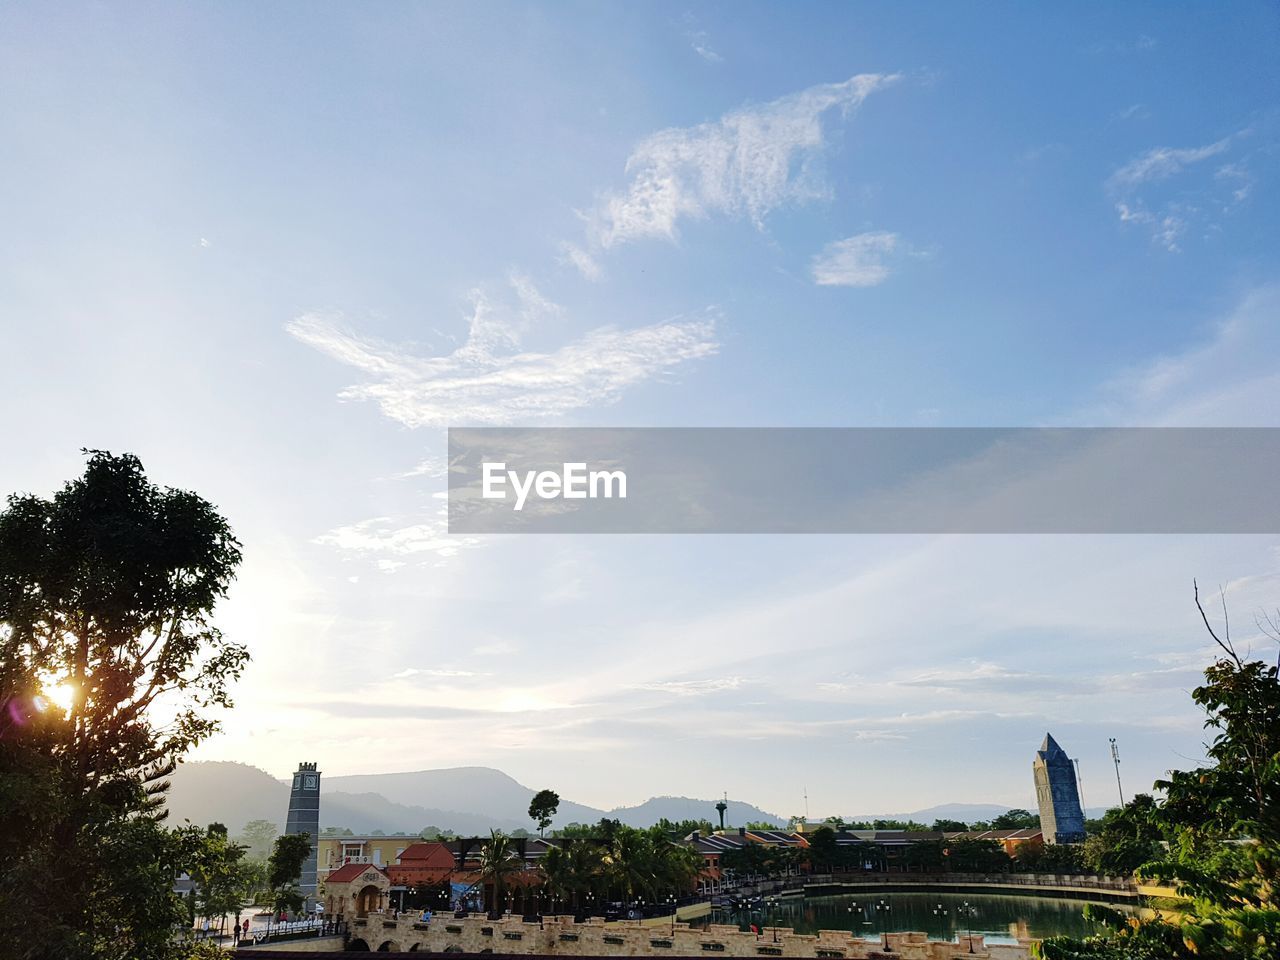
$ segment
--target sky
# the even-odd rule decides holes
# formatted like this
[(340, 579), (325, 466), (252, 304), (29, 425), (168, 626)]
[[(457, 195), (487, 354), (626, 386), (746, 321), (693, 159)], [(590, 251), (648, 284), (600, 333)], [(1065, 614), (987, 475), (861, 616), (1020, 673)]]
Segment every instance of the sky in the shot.
[(1079, 761), (1087, 806), (1116, 801), (1108, 738), (1118, 739), (1125, 795), (1204, 758), (1202, 718), (1188, 696), (1213, 652), (1192, 600), (1192, 579), (1243, 648), (1275, 654), (1254, 619), (1280, 607), (1278, 536), (449, 536), (442, 474), (448, 426), (1280, 426), (1280, 69), (1275, 5), (587, 4), (537, 4), (6, 4), (0, 7), (0, 350), (4, 372), (0, 490), (50, 493), (82, 468), (82, 446), (137, 453), (156, 482), (197, 490), (227, 515), (244, 546), (244, 565), (217, 622), (253, 654), (221, 733), (194, 757), (252, 763), (282, 777), (306, 759), (332, 775), (483, 765), (604, 809), (660, 795), (742, 798), (782, 816), (887, 813), (952, 801), (1034, 805), (1031, 760), (1047, 730)]

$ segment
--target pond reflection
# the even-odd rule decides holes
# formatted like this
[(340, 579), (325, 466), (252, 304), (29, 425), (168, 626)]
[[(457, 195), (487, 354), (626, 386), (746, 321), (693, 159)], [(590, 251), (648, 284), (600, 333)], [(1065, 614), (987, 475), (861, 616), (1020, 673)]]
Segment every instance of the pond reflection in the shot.
[[(752, 925), (792, 927), (799, 933), (811, 934), (821, 930), (846, 930), (871, 940), (883, 932), (920, 931), (935, 939), (952, 940), (968, 931), (985, 935), (990, 942), (1010, 942), (1019, 938), (1043, 938), (1058, 935), (1084, 937), (1100, 931), (1099, 925), (1082, 917), (1085, 901), (1026, 896), (936, 893), (897, 893), (781, 899), (763, 902), (743, 910), (717, 909), (708, 922), (735, 924), (745, 931)], [(1123, 910), (1131, 908), (1112, 904), (1113, 908)]]

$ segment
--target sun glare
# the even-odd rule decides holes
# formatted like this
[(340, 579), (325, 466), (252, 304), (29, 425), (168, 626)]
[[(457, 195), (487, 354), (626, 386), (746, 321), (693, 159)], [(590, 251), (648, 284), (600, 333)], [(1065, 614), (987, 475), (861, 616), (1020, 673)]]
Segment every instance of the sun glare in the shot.
[(54, 683), (46, 682), (42, 688), (42, 696), (49, 702), (65, 712), (71, 709), (75, 691), (75, 686), (68, 681)]

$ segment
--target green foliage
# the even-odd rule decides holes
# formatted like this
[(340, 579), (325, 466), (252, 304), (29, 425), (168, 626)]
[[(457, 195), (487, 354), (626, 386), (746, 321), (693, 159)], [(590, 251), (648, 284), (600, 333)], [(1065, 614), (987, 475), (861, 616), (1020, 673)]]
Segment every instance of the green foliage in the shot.
[(953, 839), (945, 842), (944, 852), (949, 869), (958, 872), (989, 873), (1009, 871), (1011, 865), (1010, 859), (998, 842), (988, 840), (966, 839)]
[(965, 823), (961, 821), (950, 819), (936, 819), (931, 828), (935, 832), (965, 832), (969, 830), (969, 826)]
[(540, 837), (544, 834), (546, 827), (550, 825), (560, 803), (560, 797), (554, 790), (544, 789), (536, 793), (531, 800), (528, 811), (530, 818), (535, 821)]
[(493, 898), (491, 909), (498, 910), (502, 902), (504, 888), (510, 876), (523, 870), (524, 864), (516, 847), (509, 836), (497, 830), (493, 830), (489, 839), (481, 848), (479, 867), (483, 882), (493, 887)]
[(192, 849), (198, 851), (192, 860), (188, 872), (195, 886), (196, 896), (193, 904), (197, 917), (217, 918), (229, 913), (238, 917), (244, 900), (252, 894), (257, 875), (252, 861), (245, 861), (245, 848), (229, 841), (225, 827), (220, 824), (212, 824), (203, 832), (194, 826), (186, 828)]
[(910, 820), (884, 819), (878, 819), (871, 821), (853, 821), (845, 824), (845, 829), (852, 830), (869, 830), (926, 832), (929, 828), (923, 824)]
[[(350, 828), (337, 826), (321, 827), (320, 834), (320, 838), (333, 837), (349, 837), (355, 835)], [(265, 821), (253, 821), (256, 823)], [(435, 828), (425, 828), (429, 830)], [(275, 835), (273, 831), (273, 840)]]
[(656, 826), (673, 840), (686, 838), (695, 833), (705, 836), (710, 835), (715, 828), (711, 821), (704, 819), (688, 819), (677, 821), (672, 821), (664, 817), (659, 819)]
[(1083, 851), (1083, 859), (1088, 868), (1096, 873), (1110, 875), (1130, 875), (1142, 865), (1163, 855), (1165, 830), (1160, 820), (1157, 804), (1150, 794), (1138, 794), (1122, 808), (1113, 808), (1105, 814), (1096, 833), (1086, 838)]
[[(199, 863), (204, 843), (162, 825), (167, 777), (186, 752), (218, 728), (208, 708), (230, 706), (229, 687), (248, 659), (244, 648), (227, 642), (210, 622), (213, 606), (224, 596), (240, 558), (239, 544), (212, 505), (190, 492), (157, 487), (148, 481), (137, 458), (90, 451), (83, 476), (65, 485), (52, 499), (12, 495), (0, 516), (0, 833), (7, 839), (5, 869), (0, 876), (0, 942), (19, 960), (55, 957), (82, 960), (172, 960), (179, 948), (174, 934), (187, 923), (187, 906), (172, 888), (176, 874)], [(69, 695), (69, 710), (40, 699), (54, 685)], [(164, 701), (164, 722), (152, 721), (153, 706)]]
[(991, 829), (998, 830), (1015, 830), (1040, 828), (1040, 816), (1020, 808), (1014, 808), (994, 818), (991, 822)]
[(267, 866), (267, 883), (272, 893), (275, 910), (297, 911), (301, 909), (304, 899), (298, 887), (304, 864), (311, 852), (310, 834), (284, 834), (277, 838)]
[(1057, 937), (1041, 946), (1045, 960), (1145, 958), (1167, 960), (1206, 956), (1223, 960), (1270, 960), (1280, 954), (1280, 908), (1276, 896), (1280, 870), (1280, 673), (1275, 666), (1238, 656), (1228, 634), (1220, 639), (1201, 607), (1203, 622), (1223, 654), (1205, 672), (1205, 682), (1191, 693), (1194, 701), (1206, 711), (1205, 727), (1214, 734), (1208, 748), (1209, 766), (1190, 771), (1175, 771), (1154, 786), (1165, 794), (1162, 803), (1142, 794), (1120, 811), (1109, 811), (1099, 835), (1086, 842), (1086, 853), (1102, 859), (1109, 851), (1096, 849), (1110, 839), (1120, 844), (1113, 856), (1135, 857), (1134, 847), (1146, 844), (1156, 848), (1152, 859), (1136, 868), (1140, 877), (1177, 886), (1188, 901), (1179, 901), (1175, 915), (1114, 925), (1106, 934), (1079, 941)]
[[(270, 821), (260, 819), (247, 822), (236, 838), (237, 842), (245, 848), (246, 856), (250, 858), (264, 860), (270, 855), (273, 843), (278, 833), (276, 825)], [(322, 831), (322, 836), (326, 835), (326, 831)]]
[(1019, 869), (1034, 872), (1070, 875), (1091, 872), (1085, 861), (1085, 852), (1083, 846), (1078, 844), (1046, 844), (1031, 842), (1024, 842), (1017, 845), (1014, 855), (1015, 866)]

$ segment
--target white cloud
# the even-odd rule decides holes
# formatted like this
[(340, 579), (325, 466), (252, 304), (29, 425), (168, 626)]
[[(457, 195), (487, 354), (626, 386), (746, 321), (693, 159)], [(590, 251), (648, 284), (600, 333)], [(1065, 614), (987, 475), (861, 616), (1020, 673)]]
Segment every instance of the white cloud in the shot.
[(1099, 390), (1099, 399), (1072, 419), (1080, 423), (1155, 426), (1280, 426), (1280, 413), (1274, 400), (1280, 393), (1280, 362), (1276, 360), (1280, 347), (1280, 286), (1272, 285), (1252, 289), (1215, 325), (1205, 341), (1178, 352), (1160, 356), (1117, 375)]
[(598, 261), (589, 253), (574, 243), (562, 242), (561, 247), (562, 256), (560, 261), (574, 266), (586, 280), (595, 281), (600, 279), (603, 273)]
[(890, 232), (866, 232), (829, 244), (812, 260), (811, 271), (814, 281), (820, 285), (866, 287), (881, 284), (889, 276), (889, 268), (883, 261), (884, 256), (893, 253), (898, 245), (898, 235)]
[(392, 572), (405, 564), (402, 560), (393, 559), (421, 554), (434, 554), (441, 557), (452, 557), (464, 548), (480, 544), (479, 538), (452, 536), (448, 533), (446, 517), (432, 518), (422, 522), (405, 525), (390, 517), (377, 517), (346, 526), (339, 527), (315, 538), (313, 542), (360, 555), (385, 555), (375, 562), (385, 572)]
[(588, 234), (593, 248), (604, 249), (642, 238), (675, 239), (681, 219), (701, 219), (711, 215), (744, 216), (760, 227), (769, 212), (787, 203), (804, 202), (824, 193), (812, 164), (825, 145), (823, 116), (838, 107), (845, 116), (871, 93), (896, 81), (899, 75), (862, 74), (841, 83), (819, 85), (765, 104), (736, 110), (717, 120), (690, 127), (665, 129), (645, 139), (635, 149), (625, 165), (631, 181), (625, 192), (606, 194), (588, 219)]
[(1247, 129), (1208, 144), (1184, 148), (1158, 147), (1147, 151), (1117, 169), (1107, 180), (1106, 186), (1121, 222), (1144, 225), (1149, 231), (1153, 241), (1171, 252), (1179, 252), (1181, 239), (1193, 223), (1202, 222), (1212, 228), (1217, 226), (1211, 218), (1216, 214), (1227, 213), (1248, 199), (1253, 180), (1243, 160), (1219, 165), (1209, 179), (1192, 177), (1192, 172), (1206, 161), (1223, 155), (1232, 149), (1236, 141), (1248, 133)]
[(1215, 142), (1200, 147), (1186, 148), (1157, 147), (1134, 159), (1113, 173), (1110, 179), (1111, 185), (1120, 187), (1133, 186), (1150, 181), (1164, 179), (1174, 175), (1192, 165), (1223, 153), (1230, 147), (1233, 137), (1227, 137)]
[(525, 277), (513, 277), (512, 284), (520, 303), (514, 314), (493, 303), (485, 293), (476, 290), (468, 338), (455, 352), (439, 356), (419, 356), (404, 348), (347, 331), (339, 318), (310, 314), (291, 320), (285, 328), (298, 339), (367, 375), (367, 381), (341, 391), (342, 399), (375, 401), (385, 415), (409, 427), (508, 423), (558, 416), (590, 406), (614, 402), (626, 388), (668, 372), (683, 362), (716, 353), (715, 318), (709, 311), (696, 318), (678, 318), (629, 330), (599, 328), (549, 353), (519, 352), (522, 333), (537, 318), (559, 312)]

